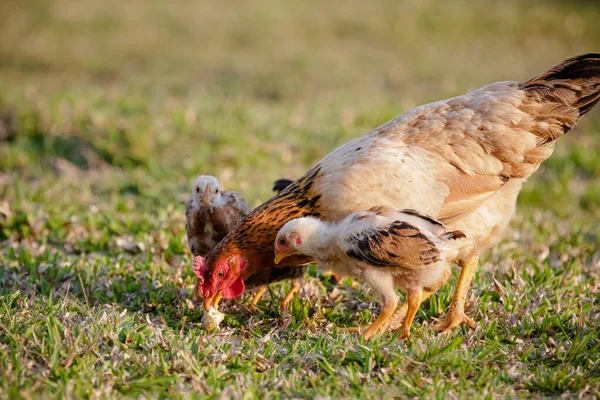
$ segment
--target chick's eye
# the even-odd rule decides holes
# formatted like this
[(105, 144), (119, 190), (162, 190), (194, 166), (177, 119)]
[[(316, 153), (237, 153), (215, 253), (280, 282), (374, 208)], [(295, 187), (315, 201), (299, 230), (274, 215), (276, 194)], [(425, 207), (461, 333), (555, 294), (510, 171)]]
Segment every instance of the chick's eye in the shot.
[(200, 192), (200, 191), (199, 187), (196, 187), (196, 192)]
[(219, 189), (215, 189), (214, 194), (215, 192), (215, 194), (219, 192)]

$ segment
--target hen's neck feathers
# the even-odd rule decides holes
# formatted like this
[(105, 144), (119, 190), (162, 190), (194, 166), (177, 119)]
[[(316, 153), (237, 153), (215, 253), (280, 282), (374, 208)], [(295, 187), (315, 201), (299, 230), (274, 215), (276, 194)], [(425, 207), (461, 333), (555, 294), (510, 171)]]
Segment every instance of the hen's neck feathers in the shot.
[[(212, 266), (217, 257), (226, 257), (232, 254), (242, 254), (248, 263), (246, 274), (251, 274), (256, 268), (266, 268), (274, 264), (273, 260), (274, 254), (274, 241), (281, 227), (291, 219), (307, 216), (319, 217), (321, 195), (310, 190), (319, 176), (321, 169), (318, 165), (301, 178), (290, 185), (282, 192), (254, 210), (208, 254), (208, 263)], [(310, 258), (297, 256), (286, 259), (292, 266), (310, 262)]]

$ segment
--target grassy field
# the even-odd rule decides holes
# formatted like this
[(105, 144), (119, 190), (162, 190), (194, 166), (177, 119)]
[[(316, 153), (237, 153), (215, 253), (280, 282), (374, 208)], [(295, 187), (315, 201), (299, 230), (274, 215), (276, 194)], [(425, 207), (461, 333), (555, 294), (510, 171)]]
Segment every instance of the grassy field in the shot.
[(390, 332), (369, 342), (336, 327), (370, 323), (378, 309), (378, 300), (367, 288), (346, 280), (339, 287), (313, 269), (301, 296), (293, 301), (289, 316), (281, 315), (277, 304), (289, 283), (273, 285), (255, 314), (246, 309), (248, 296), (227, 306), (228, 315), (219, 334), (208, 334), (201, 326), (202, 309), (190, 297), (193, 280), (185, 237), (184, 208), (196, 174), (215, 174), (227, 188), (241, 191), (254, 206), (270, 198), (273, 179), (299, 176), (327, 152), (412, 107), (461, 93), (496, 80), (524, 80), (573, 55), (600, 50), (600, 6), (594, 1), (358, 1), (154, 1), (2, 1), (0, 21), (0, 398), (198, 398), (354, 398), (575, 397), (600, 397), (600, 109), (594, 109), (576, 129), (559, 141), (556, 153), (526, 185), (519, 199), (519, 211), (505, 239), (487, 254), (474, 281), (469, 313), (479, 325), (475, 331), (462, 328), (443, 338), (429, 329), (433, 319), (445, 314), (457, 277), (421, 307), (409, 342), (400, 342)]

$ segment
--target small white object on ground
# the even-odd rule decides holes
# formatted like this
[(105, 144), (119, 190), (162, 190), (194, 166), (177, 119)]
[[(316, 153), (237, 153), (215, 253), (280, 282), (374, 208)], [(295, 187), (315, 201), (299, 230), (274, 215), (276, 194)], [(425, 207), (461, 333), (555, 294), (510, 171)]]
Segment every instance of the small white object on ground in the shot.
[(204, 327), (207, 331), (213, 331), (218, 329), (220, 324), (224, 320), (225, 314), (220, 312), (215, 308), (211, 306), (208, 312), (205, 312), (202, 319), (202, 323)]

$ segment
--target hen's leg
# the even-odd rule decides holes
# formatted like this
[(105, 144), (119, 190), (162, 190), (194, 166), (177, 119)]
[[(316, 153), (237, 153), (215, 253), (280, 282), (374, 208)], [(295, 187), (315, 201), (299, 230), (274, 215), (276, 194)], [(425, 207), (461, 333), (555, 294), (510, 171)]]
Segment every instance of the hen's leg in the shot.
[(256, 306), (261, 299), (263, 295), (267, 290), (267, 285), (262, 285), (257, 288), (256, 292), (252, 298), (250, 302), (249, 307), (252, 311), (256, 311), (257, 310)]
[(281, 302), (281, 306), (282, 310), (287, 308), (295, 293), (299, 291), (301, 287), (301, 282), (302, 282), (300, 278), (296, 278), (298, 279), (292, 279), (292, 286), (290, 290), (286, 296)]
[(471, 328), (475, 329), (476, 325), (471, 318), (466, 315), (464, 310), (468, 292), (472, 279), (478, 263), (478, 257), (475, 256), (463, 265), (461, 271), (457, 286), (451, 303), (448, 315), (444, 320), (437, 323), (433, 326), (433, 329), (444, 334), (451, 332), (453, 328), (465, 323)]
[(407, 290), (407, 313), (404, 319), (402, 324), (402, 328), (399, 337), (401, 339), (407, 339), (410, 335), (410, 329), (415, 316), (420, 306), (424, 299), (423, 291), (420, 287), (419, 289), (411, 289)]

